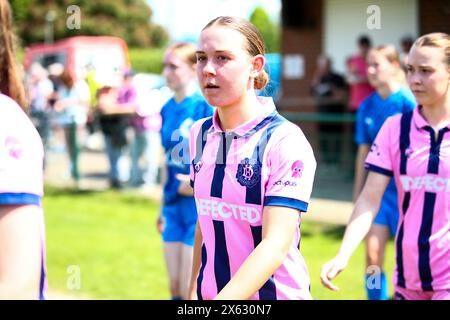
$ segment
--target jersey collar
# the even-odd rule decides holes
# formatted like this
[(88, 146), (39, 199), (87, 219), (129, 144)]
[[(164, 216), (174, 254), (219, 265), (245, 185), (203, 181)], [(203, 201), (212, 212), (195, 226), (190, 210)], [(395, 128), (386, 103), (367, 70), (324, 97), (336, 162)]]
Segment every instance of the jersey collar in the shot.
[[(413, 110), (413, 120), (416, 127), (416, 128), (420, 129), (429, 128), (431, 127), (425, 118), (420, 114), (420, 110), (422, 107), (423, 106), (419, 105)], [(450, 129), (450, 124), (449, 122), (446, 126), (446, 128)]]
[[(269, 97), (257, 97), (258, 102), (259, 106), (258, 107), (261, 112), (256, 117), (237, 127), (233, 130), (227, 133), (240, 137), (247, 137), (251, 135), (256, 132), (273, 119), (278, 113), (273, 102), (273, 99)], [(224, 133), (219, 123), (218, 112), (217, 107), (213, 115), (213, 123), (208, 133)]]

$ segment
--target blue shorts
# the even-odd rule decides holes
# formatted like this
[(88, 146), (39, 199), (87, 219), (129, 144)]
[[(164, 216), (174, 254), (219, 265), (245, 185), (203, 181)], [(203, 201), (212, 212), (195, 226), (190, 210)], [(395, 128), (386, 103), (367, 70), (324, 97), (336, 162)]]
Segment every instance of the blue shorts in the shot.
[(197, 212), (194, 197), (188, 197), (180, 196), (177, 200), (169, 204), (164, 205), (162, 214), (163, 216), (165, 226), (162, 235), (164, 242), (180, 242), (193, 247), (197, 218)]
[(394, 181), (391, 181), (382, 199), (380, 209), (373, 223), (379, 225), (388, 226), (391, 236), (395, 236), (397, 228), (399, 218), (398, 203), (397, 193), (395, 189), (393, 191), (391, 185)]

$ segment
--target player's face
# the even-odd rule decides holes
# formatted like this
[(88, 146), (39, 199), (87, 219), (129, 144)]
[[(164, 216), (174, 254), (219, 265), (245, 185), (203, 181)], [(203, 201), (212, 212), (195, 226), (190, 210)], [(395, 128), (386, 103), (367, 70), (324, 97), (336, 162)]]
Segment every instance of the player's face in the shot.
[(195, 77), (195, 69), (188, 63), (180, 57), (173, 51), (168, 51), (164, 57), (164, 66), (163, 73), (166, 80), (167, 86), (172, 90), (176, 92), (181, 90), (191, 83), (191, 82)]
[(367, 61), (368, 63), (368, 78), (369, 82), (374, 88), (378, 88), (382, 85), (387, 83), (391, 77), (395, 76), (395, 66), (390, 62), (388, 60), (381, 52), (377, 51), (371, 50), (368, 55)]
[(414, 46), (411, 50), (408, 57), (408, 62), (406, 66), (407, 72), (407, 78), (409, 86), (413, 93), (418, 103), (425, 106), (433, 106), (442, 103), (446, 98), (449, 93), (450, 79), (450, 68), (444, 62), (445, 57), (442, 49), (428, 46), (418, 47)]
[(210, 105), (217, 107), (226, 107), (238, 104), (246, 93), (246, 91), (253, 88), (250, 76), (252, 68), (252, 58), (245, 49), (245, 39), (243, 35), (237, 31), (220, 27), (213, 26), (202, 31), (199, 42), (197, 54), (197, 74), (203, 95)]

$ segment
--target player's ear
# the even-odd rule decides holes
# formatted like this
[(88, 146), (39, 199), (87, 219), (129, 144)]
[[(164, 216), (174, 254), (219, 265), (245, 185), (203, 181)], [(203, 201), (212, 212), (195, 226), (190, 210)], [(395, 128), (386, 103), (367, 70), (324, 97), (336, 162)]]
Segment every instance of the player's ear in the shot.
[(256, 78), (263, 69), (264, 67), (265, 62), (265, 58), (263, 55), (259, 54), (255, 56), (252, 59), (251, 64), (252, 62), (252, 67), (250, 76), (254, 78)]

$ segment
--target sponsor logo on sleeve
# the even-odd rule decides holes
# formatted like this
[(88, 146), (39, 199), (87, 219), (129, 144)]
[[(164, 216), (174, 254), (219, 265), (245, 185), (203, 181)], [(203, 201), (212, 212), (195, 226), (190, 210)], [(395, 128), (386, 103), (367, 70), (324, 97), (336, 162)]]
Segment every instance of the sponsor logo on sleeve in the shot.
[(302, 161), (298, 160), (294, 162), (291, 167), (292, 173), (292, 177), (295, 178), (301, 178), (303, 171), (304, 165)]
[(380, 156), (380, 153), (378, 144), (374, 142), (371, 147), (370, 149), (370, 153), (374, 153), (377, 155), (375, 156)]
[(272, 184), (275, 186), (294, 187), (298, 186), (296, 182), (285, 180), (287, 181), (279, 180), (275, 182)]
[(9, 157), (13, 158), (17, 160), (22, 157), (22, 147), (18, 139), (14, 137), (10, 136), (5, 139), (5, 148)]

